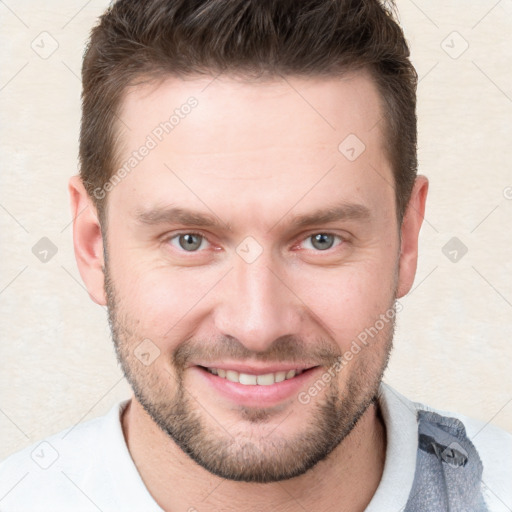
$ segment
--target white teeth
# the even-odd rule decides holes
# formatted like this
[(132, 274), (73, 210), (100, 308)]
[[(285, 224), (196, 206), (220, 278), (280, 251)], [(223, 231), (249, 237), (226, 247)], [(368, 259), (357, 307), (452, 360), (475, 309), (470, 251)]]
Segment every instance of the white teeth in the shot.
[(281, 382), (285, 380), (286, 378), (286, 372), (284, 371), (280, 371), (275, 373), (275, 382)]
[(273, 372), (268, 374), (260, 375), (257, 376), (257, 384), (260, 385), (270, 385), (274, 384), (275, 380)]
[(248, 374), (240, 373), (239, 376), (239, 381), (241, 384), (248, 385), (255, 385), (258, 383), (257, 380), (257, 376)]
[(239, 382), (239, 373), (235, 371), (231, 370), (227, 370), (226, 373), (226, 379), (232, 382)]
[(289, 370), (286, 374), (286, 379), (289, 379), (294, 377), (296, 373), (296, 370)]
[(281, 371), (259, 375), (255, 375), (242, 373), (232, 370), (226, 370), (218, 368), (206, 368), (209, 372), (222, 378), (226, 378), (229, 381), (246, 385), (273, 385), (271, 384), (282, 382), (301, 374), (304, 370), (297, 370), (293, 369), (288, 371)]

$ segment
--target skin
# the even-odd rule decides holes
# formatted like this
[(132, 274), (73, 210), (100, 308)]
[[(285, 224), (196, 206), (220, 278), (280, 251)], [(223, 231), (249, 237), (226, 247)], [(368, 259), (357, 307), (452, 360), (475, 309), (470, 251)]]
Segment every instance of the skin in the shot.
[[(163, 510), (280, 510), (364, 511), (379, 484), (385, 460), (386, 434), (377, 406), (372, 402), (391, 350), (394, 323), (390, 322), (307, 404), (298, 402), (296, 395), (270, 407), (237, 405), (207, 384), (195, 365), (205, 362), (249, 362), (255, 366), (288, 361), (314, 363), (319, 366), (306, 377), (299, 391), (307, 391), (337, 357), (349, 350), (353, 341), (410, 290), (416, 270), (419, 233), (423, 218), (429, 181), (418, 175), (402, 225), (397, 225), (392, 171), (385, 155), (379, 95), (369, 75), (359, 72), (339, 78), (289, 78), (261, 83), (243, 82), (232, 77), (177, 79), (132, 88), (126, 95), (119, 115), (131, 130), (121, 127), (121, 161), (142, 145), (149, 133), (192, 95), (199, 103), (108, 195), (107, 230), (104, 240), (96, 211), (78, 176), (71, 179), (69, 187), (74, 218), (74, 244), (79, 270), (93, 301), (108, 306), (117, 353), (135, 393), (121, 420), (127, 446), (146, 486)], [(220, 218), (220, 227), (187, 226), (170, 222), (142, 223), (140, 213), (173, 204)], [(350, 201), (368, 208), (368, 216), (299, 227), (293, 217)], [(202, 429), (195, 438), (196, 459), (189, 457), (163, 427), (178, 429), (181, 420), (190, 432), (189, 415)], [(245, 467), (245, 481), (275, 460), (282, 477), (268, 473), (266, 483), (238, 481), (207, 468), (220, 460), (220, 469)], [(356, 134), (367, 148), (355, 161), (349, 161), (337, 148), (349, 133)], [(207, 238), (197, 253), (181, 249), (176, 233), (200, 233)], [(133, 355), (144, 338), (161, 352), (148, 367)], [(236, 251), (249, 235), (263, 252), (249, 264)], [(320, 233), (336, 234), (331, 248), (322, 251), (312, 245), (311, 236)], [(323, 447), (327, 453), (310, 465), (302, 459)], [(170, 419), (178, 404), (182, 407), (179, 421)], [(283, 473), (296, 465), (293, 478)], [(324, 446), (331, 432), (331, 447)], [(104, 242), (109, 260), (104, 262)]]

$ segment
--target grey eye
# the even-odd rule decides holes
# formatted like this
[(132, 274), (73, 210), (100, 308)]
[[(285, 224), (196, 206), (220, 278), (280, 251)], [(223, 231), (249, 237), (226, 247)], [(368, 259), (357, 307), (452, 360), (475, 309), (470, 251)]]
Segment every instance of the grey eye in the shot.
[(311, 241), (312, 246), (316, 249), (321, 250), (325, 250), (330, 249), (333, 245), (336, 237), (333, 235), (323, 233), (319, 233), (309, 237)]
[(200, 235), (188, 233), (184, 234), (177, 235), (179, 242), (180, 247), (186, 251), (196, 251), (201, 246), (204, 238)]

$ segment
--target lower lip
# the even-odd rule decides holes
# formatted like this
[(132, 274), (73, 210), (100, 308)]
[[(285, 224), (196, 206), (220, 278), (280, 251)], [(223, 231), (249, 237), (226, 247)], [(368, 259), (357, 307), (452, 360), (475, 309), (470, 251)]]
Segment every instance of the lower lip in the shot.
[(321, 370), (321, 367), (315, 367), (304, 371), (299, 375), (287, 380), (269, 385), (246, 385), (231, 381), (213, 374), (202, 367), (195, 366), (189, 369), (196, 371), (202, 378), (206, 379), (206, 384), (231, 401), (237, 404), (252, 407), (271, 407), (291, 398), (295, 398), (308, 381)]

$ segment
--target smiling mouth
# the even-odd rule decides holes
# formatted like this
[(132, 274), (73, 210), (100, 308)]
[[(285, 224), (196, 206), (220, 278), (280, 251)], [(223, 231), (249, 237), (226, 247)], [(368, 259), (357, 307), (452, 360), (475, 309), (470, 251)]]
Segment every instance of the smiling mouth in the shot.
[(227, 380), (236, 383), (249, 386), (267, 386), (286, 381), (294, 378), (302, 374), (312, 370), (317, 366), (305, 369), (291, 369), (286, 371), (282, 371), (260, 374), (252, 374), (212, 367), (205, 367), (199, 366), (204, 370), (216, 376)]

